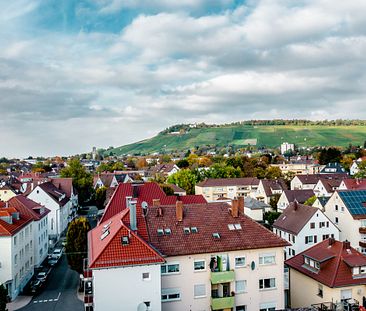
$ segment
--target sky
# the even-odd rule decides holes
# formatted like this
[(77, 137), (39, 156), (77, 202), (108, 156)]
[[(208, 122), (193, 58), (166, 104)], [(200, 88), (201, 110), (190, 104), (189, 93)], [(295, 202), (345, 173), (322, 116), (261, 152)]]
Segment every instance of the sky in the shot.
[(122, 145), (151, 137), (172, 124), (201, 122), (222, 123), (254, 119), (292, 118), (312, 119), (366, 119), (366, 75), (366, 0), (247, 0), (36, 0), (0, 1), (0, 156), (12, 157), (69, 155), (91, 151), (92, 147), (103, 148)]

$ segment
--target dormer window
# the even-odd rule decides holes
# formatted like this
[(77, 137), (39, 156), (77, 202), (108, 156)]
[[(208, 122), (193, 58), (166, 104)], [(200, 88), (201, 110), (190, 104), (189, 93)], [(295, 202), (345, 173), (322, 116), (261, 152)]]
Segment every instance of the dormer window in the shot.
[(320, 264), (319, 262), (314, 260), (310, 258), (305, 256), (304, 259), (304, 265), (308, 267), (309, 268), (317, 270), (321, 269), (320, 268)]
[(353, 267), (353, 275), (356, 276), (361, 276), (359, 275), (365, 276), (366, 272), (366, 266), (361, 266), (359, 267)]

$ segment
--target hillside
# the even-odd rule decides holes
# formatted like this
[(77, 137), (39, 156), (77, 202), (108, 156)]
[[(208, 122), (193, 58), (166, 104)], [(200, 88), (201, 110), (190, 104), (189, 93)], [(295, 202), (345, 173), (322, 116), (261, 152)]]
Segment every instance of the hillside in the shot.
[(108, 154), (112, 153), (117, 155), (128, 154), (150, 154), (156, 152), (167, 151), (185, 151), (196, 146), (208, 145), (222, 147), (230, 145), (234, 145), (238, 147), (253, 146), (274, 148), (279, 147), (282, 142), (294, 143), (300, 147), (327, 146), (336, 146), (345, 147), (350, 144), (357, 145), (363, 145), (366, 138), (366, 126), (360, 125), (340, 126), (318, 125), (301, 126), (295, 125), (242, 125), (233, 125), (214, 127), (192, 128), (185, 132), (166, 133), (165, 131), (152, 138), (131, 144), (112, 149), (105, 152)]

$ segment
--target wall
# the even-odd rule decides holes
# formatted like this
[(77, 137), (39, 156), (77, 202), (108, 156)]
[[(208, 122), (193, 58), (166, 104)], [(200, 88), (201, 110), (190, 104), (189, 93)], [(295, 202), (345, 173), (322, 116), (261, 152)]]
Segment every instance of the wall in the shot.
[[(144, 265), (142, 266), (138, 266), (122, 268), (117, 268), (93, 270), (94, 298), (94, 311), (106, 311), (137, 310), (137, 306), (146, 301), (151, 301), (151, 310), (156, 311), (161, 311), (161, 286), (160, 265)], [(146, 281), (142, 279), (142, 273), (146, 272), (150, 272), (150, 280)]]

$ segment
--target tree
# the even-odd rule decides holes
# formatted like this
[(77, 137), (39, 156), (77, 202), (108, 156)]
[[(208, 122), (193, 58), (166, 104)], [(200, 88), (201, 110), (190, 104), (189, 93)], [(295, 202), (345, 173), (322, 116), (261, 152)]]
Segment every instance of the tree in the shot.
[(68, 263), (70, 268), (78, 272), (79, 274), (83, 272), (83, 259), (87, 257), (87, 234), (90, 229), (89, 221), (84, 217), (80, 217), (75, 219), (70, 223), (67, 231), (66, 240), (66, 251)]
[(177, 161), (176, 165), (181, 169), (183, 168), (187, 168), (189, 167), (189, 163), (188, 160), (184, 159), (180, 159), (182, 160)]
[(317, 198), (315, 195), (307, 199), (304, 203), (304, 205), (312, 206), (316, 200)]
[(68, 161), (68, 166), (62, 169), (60, 173), (61, 177), (67, 177), (72, 178), (73, 184), (78, 192), (79, 202), (83, 203), (89, 199), (92, 193), (93, 189), (92, 187), (93, 183), (93, 179), (91, 174), (87, 172), (78, 159), (75, 158)]
[(0, 284), (0, 311), (7, 311), (6, 305), (8, 300), (8, 294), (6, 289), (4, 285)]
[(163, 190), (166, 195), (174, 195), (174, 189), (169, 185), (164, 184), (160, 184), (161, 189)]
[(266, 222), (268, 222), (269, 225), (272, 226), (274, 222), (281, 214), (280, 212), (274, 211), (269, 211), (264, 213), (263, 218)]
[(328, 164), (329, 163), (339, 162), (341, 158), (341, 152), (340, 150), (336, 148), (331, 147), (329, 148), (325, 148), (321, 150), (318, 156), (319, 164), (324, 165)]
[(269, 203), (274, 211), (277, 211), (277, 204), (281, 195), (280, 194), (276, 194), (272, 196), (271, 195), (270, 202), (271, 203)]
[(275, 167), (271, 166), (272, 167), (268, 167), (265, 174), (265, 178), (270, 179), (277, 179), (282, 177), (282, 172), (280, 168), (279, 167)]
[(358, 164), (358, 169), (359, 171), (353, 176), (356, 178), (366, 178), (366, 161), (363, 161)]
[(148, 167), (148, 164), (145, 158), (139, 158), (136, 163), (136, 165), (137, 169), (141, 170), (142, 169)]
[(195, 186), (198, 180), (197, 175), (192, 171), (188, 169), (183, 169), (175, 173), (168, 177), (168, 178), (167, 182), (171, 184), (175, 184), (187, 191), (187, 194), (194, 194), (195, 188)]
[(104, 204), (106, 199), (106, 194), (107, 188), (104, 186), (97, 188), (95, 192), (95, 202), (98, 209), (102, 209), (104, 208)]

